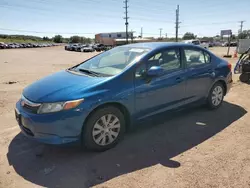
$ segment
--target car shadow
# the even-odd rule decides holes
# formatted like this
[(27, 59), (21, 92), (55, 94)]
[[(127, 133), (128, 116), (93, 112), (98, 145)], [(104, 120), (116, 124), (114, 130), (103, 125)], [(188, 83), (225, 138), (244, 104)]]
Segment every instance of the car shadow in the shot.
[(194, 147), (218, 133), (246, 114), (248, 112), (241, 107), (224, 101), (222, 107), (214, 111), (210, 111), (202, 107), (198, 108), (194, 108), (174, 113), (174, 115), (169, 116), (165, 113), (148, 119), (140, 124), (135, 130), (127, 134), (124, 140), (114, 148), (105, 152), (99, 153), (81, 150), (78, 146), (64, 147), (48, 146), (31, 141), (19, 133), (10, 143), (7, 157), (10, 165), (12, 165), (16, 172), (25, 179), (37, 185), (48, 187), (87, 187), (99, 184), (107, 181), (113, 178), (158, 164), (164, 165), (167, 168), (177, 168), (182, 165), (177, 161), (170, 160), (174, 157)]

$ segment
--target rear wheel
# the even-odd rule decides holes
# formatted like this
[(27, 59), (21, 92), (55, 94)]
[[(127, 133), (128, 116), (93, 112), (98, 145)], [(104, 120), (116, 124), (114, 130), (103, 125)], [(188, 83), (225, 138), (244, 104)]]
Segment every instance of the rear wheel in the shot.
[(214, 85), (210, 91), (209, 95), (207, 99), (207, 103), (209, 108), (212, 109), (216, 109), (220, 107), (223, 101), (224, 97), (225, 89), (221, 83), (219, 82), (215, 83)]
[(123, 136), (125, 132), (125, 121), (124, 116), (120, 110), (112, 106), (109, 106), (99, 109), (92, 114), (91, 114), (86, 123), (84, 129), (82, 136), (83, 138), (83, 143), (88, 149), (98, 151), (104, 151), (114, 147), (121, 139)]
[(246, 83), (248, 82), (250, 78), (250, 74), (248, 73), (242, 73), (239, 78), (241, 82)]

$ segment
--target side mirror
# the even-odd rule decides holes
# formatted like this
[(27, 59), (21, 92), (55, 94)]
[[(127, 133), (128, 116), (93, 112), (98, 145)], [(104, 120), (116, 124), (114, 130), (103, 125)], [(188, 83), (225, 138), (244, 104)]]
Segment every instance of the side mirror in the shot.
[(147, 75), (152, 77), (157, 76), (159, 76), (163, 74), (164, 70), (162, 67), (158, 66), (153, 66), (148, 70)]

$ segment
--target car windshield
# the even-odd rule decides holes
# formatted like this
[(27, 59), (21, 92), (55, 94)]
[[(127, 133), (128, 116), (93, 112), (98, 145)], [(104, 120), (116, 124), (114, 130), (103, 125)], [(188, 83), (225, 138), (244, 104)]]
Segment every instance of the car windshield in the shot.
[(150, 49), (144, 48), (124, 47), (117, 47), (102, 53), (85, 62), (74, 68), (73, 69), (73, 70), (85, 73), (92, 73), (93, 75), (104, 76), (113, 76), (118, 74), (121, 72), (130, 64), (135, 60), (139, 58), (143, 55), (147, 53)]

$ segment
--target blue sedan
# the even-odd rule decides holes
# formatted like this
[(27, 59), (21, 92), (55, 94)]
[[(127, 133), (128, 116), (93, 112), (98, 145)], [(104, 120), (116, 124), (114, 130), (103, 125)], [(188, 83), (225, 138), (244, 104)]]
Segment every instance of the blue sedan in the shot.
[(136, 125), (134, 122), (165, 111), (175, 109), (199, 101), (205, 102), (210, 109), (215, 109), (221, 106), (224, 97), (230, 88), (232, 81), (231, 65), (224, 60), (216, 56), (209, 51), (200, 47), (189, 44), (175, 43), (139, 43), (117, 47), (93, 57), (75, 66), (48, 76), (32, 84), (24, 89), (21, 99), (17, 102), (15, 112), (16, 118), (23, 134), (32, 139), (41, 142), (49, 144), (63, 144), (80, 141), (88, 148), (92, 150), (103, 151), (113, 147), (119, 142), (124, 135), (125, 131), (130, 126)]

